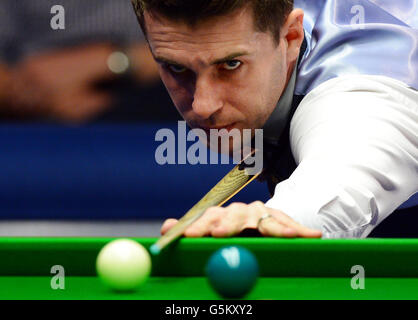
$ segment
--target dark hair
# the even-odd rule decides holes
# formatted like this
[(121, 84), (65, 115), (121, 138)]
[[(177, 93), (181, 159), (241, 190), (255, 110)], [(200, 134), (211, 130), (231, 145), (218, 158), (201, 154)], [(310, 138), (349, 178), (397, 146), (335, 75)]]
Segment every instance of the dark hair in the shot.
[(162, 15), (169, 19), (184, 21), (190, 25), (194, 25), (199, 21), (213, 17), (225, 15), (248, 5), (252, 6), (254, 16), (255, 26), (259, 31), (264, 32), (270, 31), (276, 40), (280, 34), (280, 30), (287, 16), (293, 8), (293, 0), (132, 0), (133, 5), (139, 22), (144, 33), (146, 36), (146, 28), (144, 18), (144, 11), (153, 11)]

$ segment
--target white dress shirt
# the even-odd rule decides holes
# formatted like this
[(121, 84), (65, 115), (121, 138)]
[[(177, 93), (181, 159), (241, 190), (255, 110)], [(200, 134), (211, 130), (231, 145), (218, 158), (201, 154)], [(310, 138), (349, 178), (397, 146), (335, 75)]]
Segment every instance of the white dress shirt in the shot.
[(272, 199), (267, 202), (266, 206), (281, 210), (302, 225), (323, 231), (323, 238), (364, 238), (381, 222), (418, 190), (418, 92), (399, 81), (383, 76), (354, 75), (341, 77), (326, 81), (314, 89), (303, 99), (291, 121), (290, 140), (292, 151), (298, 166), (289, 179), (278, 184)]

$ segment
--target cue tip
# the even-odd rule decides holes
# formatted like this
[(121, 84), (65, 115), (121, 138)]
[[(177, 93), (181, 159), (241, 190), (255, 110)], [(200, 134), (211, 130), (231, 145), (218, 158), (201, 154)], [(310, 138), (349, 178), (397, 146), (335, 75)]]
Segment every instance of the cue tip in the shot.
[(161, 249), (159, 245), (157, 244), (153, 244), (150, 248), (150, 250), (151, 254), (156, 255), (158, 255), (161, 251)]

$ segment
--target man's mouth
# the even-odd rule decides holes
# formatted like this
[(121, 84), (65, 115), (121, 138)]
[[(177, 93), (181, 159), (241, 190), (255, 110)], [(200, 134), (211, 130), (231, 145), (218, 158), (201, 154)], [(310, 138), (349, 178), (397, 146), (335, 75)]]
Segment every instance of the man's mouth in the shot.
[(223, 130), (223, 129), (229, 132), (233, 129), (235, 128), (236, 122), (233, 123), (224, 125), (208, 126), (201, 126), (200, 128), (206, 131), (206, 132), (210, 132), (211, 129), (216, 130)]

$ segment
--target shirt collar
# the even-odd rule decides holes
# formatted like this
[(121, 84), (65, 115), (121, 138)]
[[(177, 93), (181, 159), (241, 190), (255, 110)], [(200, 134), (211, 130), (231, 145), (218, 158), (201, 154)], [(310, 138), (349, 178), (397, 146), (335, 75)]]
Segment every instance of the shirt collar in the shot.
[(263, 136), (265, 141), (274, 145), (278, 144), (279, 138), (281, 137), (282, 133), (288, 122), (292, 109), (292, 105), (296, 82), (297, 69), (298, 63), (296, 63), (291, 77), (288, 83), (284, 92), (280, 98), (273, 112), (270, 116), (263, 128)]

